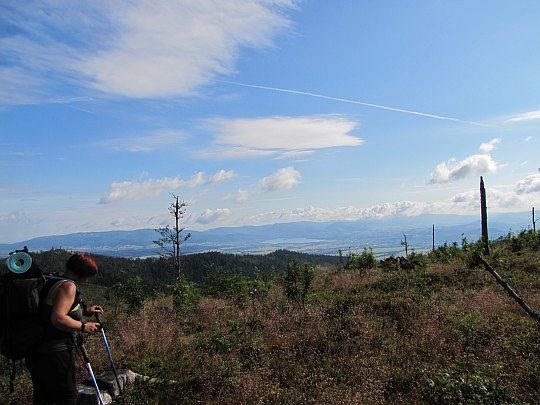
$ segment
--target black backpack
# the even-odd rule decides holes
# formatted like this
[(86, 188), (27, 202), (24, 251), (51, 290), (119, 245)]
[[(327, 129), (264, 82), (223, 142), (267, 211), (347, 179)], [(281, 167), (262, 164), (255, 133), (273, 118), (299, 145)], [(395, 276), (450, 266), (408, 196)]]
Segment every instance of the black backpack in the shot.
[[(12, 252), (18, 254), (22, 252), (26, 254), (30, 263), (26, 271), (16, 272), (10, 271), (0, 276), (0, 353), (9, 359), (18, 360), (26, 357), (38, 346), (42, 338), (43, 326), (40, 317), (40, 302), (46, 278), (41, 269), (31, 259), (26, 248), (24, 250)], [(12, 265), (8, 256), (8, 268)]]
[(42, 339), (43, 327), (40, 315), (40, 305), (41, 295), (46, 280), (44, 276), (25, 278), (14, 277), (9, 273), (0, 277), (0, 352), (9, 359), (17, 360), (27, 357), (38, 346)]
[[(63, 279), (53, 274), (45, 274), (42, 270), (31, 258), (26, 247), (25, 248), (11, 253), (7, 261), (7, 267), (11, 270), (0, 275), (0, 353), (10, 360), (18, 360), (28, 357), (39, 347), (43, 336), (44, 325), (40, 315), (40, 304), (45, 292), (46, 281), (50, 278)], [(20, 267), (11, 259), (12, 254), (22, 255), (28, 261)], [(10, 384), (10, 391), (12, 391), (12, 380), (15, 374), (15, 362), (13, 368)]]

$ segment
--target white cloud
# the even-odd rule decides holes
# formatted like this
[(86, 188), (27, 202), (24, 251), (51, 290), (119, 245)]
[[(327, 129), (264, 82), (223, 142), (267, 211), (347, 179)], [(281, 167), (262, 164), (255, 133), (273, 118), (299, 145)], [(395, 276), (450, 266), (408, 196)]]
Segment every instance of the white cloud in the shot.
[[(443, 209), (454, 211), (459, 214), (460, 211), (467, 212), (479, 212), (480, 208), (480, 195), (479, 190), (469, 190), (469, 191), (457, 194), (447, 201), (438, 205), (445, 208)], [(502, 190), (495, 188), (490, 188), (486, 190), (486, 196), (488, 204), (490, 210), (506, 210), (519, 207), (525, 202), (516, 193)]]
[(235, 202), (236, 203), (241, 204), (246, 202), (249, 200), (250, 192), (247, 190), (243, 189), (239, 189), (234, 193), (230, 193), (226, 196), (226, 200)]
[(270, 117), (247, 119), (221, 120), (217, 142), (221, 144), (246, 147), (251, 149), (301, 151), (308, 149), (316, 149), (340, 146), (358, 146), (363, 143), (362, 139), (348, 134), (356, 128), (357, 123), (338, 116), (314, 116), (294, 117), (276, 116)]
[(540, 192), (540, 174), (535, 174), (527, 176), (525, 179), (518, 181), (516, 188), (516, 192), (519, 194), (527, 194), (536, 192)]
[(314, 153), (314, 151), (312, 150), (308, 150), (304, 151), (300, 150), (298, 151), (290, 151), (284, 152), (276, 159), (290, 159), (292, 158), (297, 160), (295, 161), (301, 161), (301, 160), (297, 158), (305, 157)]
[[(298, 117), (275, 116), (249, 119), (216, 120), (211, 123), (217, 132), (216, 143), (230, 156), (235, 157), (261, 155), (279, 155), (283, 158), (305, 156), (317, 149), (350, 146), (359, 146), (363, 144), (363, 140), (350, 134), (359, 125), (355, 122), (339, 116), (302, 116)], [(220, 150), (219, 156), (226, 156)]]
[(529, 142), (533, 137), (532, 136), (528, 136), (525, 138), (525, 142)]
[[(351, 220), (372, 219), (379, 219), (391, 217), (396, 215), (411, 216), (418, 216), (424, 214), (439, 214), (472, 215), (480, 214), (480, 201), (479, 190), (471, 190), (454, 196), (446, 200), (430, 202), (406, 201), (380, 204), (365, 208), (351, 206), (334, 208), (322, 207), (302, 207), (290, 210), (283, 210), (264, 213), (244, 218), (248, 223), (263, 224), (280, 222), (311, 221)], [(528, 202), (515, 193), (492, 188), (487, 191), (488, 204), (491, 212), (513, 211), (517, 209), (529, 209)]]
[(278, 170), (274, 175), (262, 178), (259, 183), (263, 188), (267, 192), (290, 189), (296, 187), (300, 182), (301, 174), (293, 167), (286, 167)]
[(480, 146), (480, 150), (483, 152), (488, 153), (495, 149), (497, 145), (501, 142), (501, 139), (499, 138), (495, 138), (490, 141), (486, 143), (482, 143)]
[(536, 110), (538, 111), (533, 111), (524, 113), (522, 114), (516, 115), (512, 117), (507, 120), (509, 122), (518, 122), (523, 121), (540, 120), (540, 110)]
[[(157, 97), (193, 94), (198, 87), (207, 83), (214, 77), (233, 73), (240, 49), (244, 47), (258, 48), (272, 46), (274, 36), (293, 25), (284, 12), (295, 7), (294, 0), (234, 0), (218, 2), (210, 0), (177, 0), (130, 0), (79, 2), (45, 0), (30, 6), (25, 2), (12, 2), (9, 9), (3, 10), (5, 21), (17, 29), (14, 34), (4, 36), (0, 52), (11, 57), (6, 62), (18, 63), (22, 71), (8, 65), (12, 78), (15, 74), (32, 79), (37, 86), (40, 77), (48, 77), (50, 88), (59, 83), (67, 83), (93, 88), (106, 93), (134, 97)], [(76, 38), (69, 42), (65, 38)]]
[(123, 200), (137, 200), (160, 195), (166, 189), (192, 188), (202, 185), (209, 185), (228, 180), (234, 176), (234, 172), (221, 170), (207, 180), (204, 172), (198, 172), (190, 180), (182, 180), (179, 176), (172, 178), (165, 177), (160, 179), (149, 179), (142, 182), (133, 181), (113, 182), (111, 186), (111, 191), (101, 198), (100, 203), (106, 204)]
[(386, 203), (366, 208), (356, 207), (351, 206), (334, 208), (320, 207), (303, 207), (290, 210), (275, 211), (251, 216), (245, 220), (249, 222), (259, 224), (281, 222), (308, 221), (356, 220), (365, 219), (380, 219), (396, 215), (415, 216), (428, 212), (432, 212), (434, 208), (424, 203), (408, 201), (402, 202)]
[(222, 183), (235, 177), (235, 172), (232, 170), (227, 171), (223, 170), (220, 170), (209, 179), (207, 183), (210, 184), (217, 184)]
[(460, 179), (472, 175), (493, 172), (497, 171), (498, 165), (489, 154), (478, 154), (469, 157), (461, 161), (457, 162), (456, 159), (451, 159), (438, 165), (433, 173), (431, 174), (430, 183), (445, 183)]
[(205, 225), (218, 221), (225, 219), (231, 215), (231, 210), (227, 208), (219, 208), (215, 210), (207, 209), (196, 219), (196, 222), (200, 224)]
[(247, 217), (248, 222), (259, 224), (279, 222), (310, 221), (352, 220), (371, 218), (381, 218), (405, 211), (403, 207), (410, 206), (411, 202), (390, 204), (388, 203), (368, 208), (349, 207), (326, 208), (328, 207), (302, 207), (291, 210), (274, 211)]

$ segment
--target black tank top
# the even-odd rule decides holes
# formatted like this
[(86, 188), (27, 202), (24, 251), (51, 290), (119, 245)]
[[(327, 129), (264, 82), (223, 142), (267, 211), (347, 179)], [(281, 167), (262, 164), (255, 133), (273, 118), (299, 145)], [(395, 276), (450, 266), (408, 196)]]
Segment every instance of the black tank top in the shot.
[(38, 352), (54, 352), (69, 349), (75, 346), (76, 332), (68, 331), (64, 331), (53, 326), (50, 319), (54, 302), (58, 288), (65, 282), (71, 282), (75, 284), (76, 288), (76, 292), (74, 301), (67, 315), (73, 319), (80, 321), (83, 316), (83, 306), (78, 286), (73, 280), (63, 279), (59, 280), (55, 278), (47, 281), (44, 288), (44, 298), (41, 307), (41, 316), (44, 326), (44, 332), (41, 346)]

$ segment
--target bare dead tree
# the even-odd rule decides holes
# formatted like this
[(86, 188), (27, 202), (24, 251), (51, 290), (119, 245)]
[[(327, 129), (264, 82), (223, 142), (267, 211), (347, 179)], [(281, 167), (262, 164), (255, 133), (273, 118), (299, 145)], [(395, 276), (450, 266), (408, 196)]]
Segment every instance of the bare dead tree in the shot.
[(169, 213), (174, 219), (174, 225), (172, 228), (168, 225), (162, 228), (154, 229), (159, 233), (161, 237), (153, 242), (165, 252), (161, 254), (161, 257), (168, 258), (172, 258), (174, 261), (174, 267), (179, 278), (180, 278), (182, 274), (181, 251), (181, 245), (192, 236), (189, 232), (186, 236), (181, 235), (185, 228), (180, 227), (180, 221), (183, 217), (185, 213), (186, 202), (180, 200), (177, 195), (172, 194), (173, 202), (169, 207)]
[(408, 258), (408, 244), (406, 235), (404, 233), (404, 240), (401, 241), (401, 245), (404, 245), (405, 247), (405, 257)]
[(432, 228), (432, 252), (436, 251), (435, 250), (435, 226), (433, 223)]
[(490, 255), (489, 248), (488, 228), (487, 221), (487, 210), (486, 193), (484, 185), (483, 177), (480, 177), (480, 189), (481, 211), (481, 221), (482, 235), (483, 251), (485, 255)]
[(531, 317), (540, 325), (540, 314), (527, 305), (520, 295), (514, 290), (510, 287), (506, 280), (499, 275), (487, 262), (484, 258), (480, 257), (481, 260), (485, 268), (507, 292), (527, 313)]

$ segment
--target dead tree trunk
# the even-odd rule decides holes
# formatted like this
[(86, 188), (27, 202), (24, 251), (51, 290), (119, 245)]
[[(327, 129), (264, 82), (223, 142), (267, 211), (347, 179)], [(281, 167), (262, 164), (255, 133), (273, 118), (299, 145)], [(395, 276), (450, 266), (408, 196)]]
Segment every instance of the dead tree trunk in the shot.
[(495, 277), (496, 280), (507, 292), (527, 313), (531, 317), (540, 325), (540, 315), (527, 305), (524, 301), (508, 284), (505, 279), (502, 278), (482, 257), (481, 260), (483, 264), (486, 270)]
[(436, 251), (435, 250), (435, 226), (433, 223), (432, 230), (432, 252)]
[(483, 251), (485, 255), (490, 255), (489, 248), (489, 244), (487, 218), (487, 212), (486, 193), (484, 185), (483, 177), (480, 177), (480, 182), (481, 216), (482, 239), (483, 247)]
[(405, 234), (404, 235), (404, 240), (401, 241), (401, 245), (404, 245), (405, 247), (405, 257), (408, 258), (408, 247), (407, 238)]

